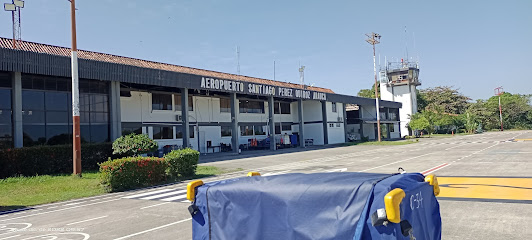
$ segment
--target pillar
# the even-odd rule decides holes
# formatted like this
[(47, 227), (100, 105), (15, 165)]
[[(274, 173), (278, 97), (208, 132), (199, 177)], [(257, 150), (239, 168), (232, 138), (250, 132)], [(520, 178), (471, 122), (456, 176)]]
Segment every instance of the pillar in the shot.
[(304, 100), (300, 99), (298, 101), (298, 114), (299, 132), (299, 137), (300, 143), (299, 141), (299, 146), (304, 148), (305, 146), (304, 124), (303, 107), (303, 101)]
[[(270, 150), (276, 150), (275, 134), (275, 130), (274, 111), (274, 100), (273, 96), (270, 96), (268, 99), (269, 122), (270, 142)], [(283, 127), (281, 126), (280, 126), (281, 128)]]
[(343, 108), (342, 106), (343, 111), (342, 112), (343, 116), (343, 120), (344, 132), (345, 142), (349, 142), (348, 136), (347, 125), (347, 120), (346, 107), (346, 103), (342, 103)]
[(21, 72), (14, 72), (12, 76), (12, 110), (13, 116), (12, 114), (13, 137), (14, 147), (17, 148), (23, 147), (23, 132), (22, 109), (22, 93)]
[(111, 140), (113, 141), (121, 136), (121, 114), (120, 91), (120, 82), (116, 81), (111, 81), (110, 86), (110, 115), (111, 123), (110, 121), (111, 127)]
[(323, 129), (324, 145), (328, 144), (328, 129), (327, 116), (326, 101), (321, 101), (322, 109), (322, 117)]
[[(183, 143), (183, 147), (186, 148), (190, 146), (190, 127), (188, 113), (188, 104), (189, 106), (188, 88), (181, 88), (181, 109), (182, 123)], [(195, 136), (198, 137), (200, 136)], [(198, 148), (199, 150), (199, 145)]]
[(236, 93), (231, 93), (230, 99), (231, 109), (231, 121), (232, 131), (231, 136), (232, 136), (231, 140), (232, 150), (233, 152), (238, 153), (239, 149), (239, 139), (238, 122), (239, 104)]

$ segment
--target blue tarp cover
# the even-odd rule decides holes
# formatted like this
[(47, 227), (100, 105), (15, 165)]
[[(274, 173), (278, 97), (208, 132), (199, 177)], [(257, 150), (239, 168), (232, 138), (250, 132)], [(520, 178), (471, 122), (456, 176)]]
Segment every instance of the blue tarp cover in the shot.
[[(408, 198), (410, 190), (428, 194), (432, 187), (424, 183), (420, 174), (405, 174), (399, 175), (364, 173), (345, 173), (289, 174), (264, 177), (246, 177), (210, 183), (198, 187), (195, 202), (199, 209), (199, 213), (193, 216), (193, 240), (220, 239), (378, 239), (382, 236), (387, 237), (382, 239), (406, 239), (401, 234), (400, 227), (388, 225), (382, 229), (371, 226), (371, 212), (384, 207), (383, 198), (392, 186), (404, 186)], [(439, 207), (436, 212), (431, 209), (430, 213), (423, 213), (425, 218), (437, 213), (439, 220)], [(405, 216), (412, 218), (418, 213), (409, 213)], [(415, 230), (420, 223), (412, 222)], [(440, 239), (430, 237), (416, 239)], [(426, 209), (434, 206), (423, 205)], [(431, 200), (422, 202), (433, 204)], [(412, 183), (418, 187), (411, 187)]]

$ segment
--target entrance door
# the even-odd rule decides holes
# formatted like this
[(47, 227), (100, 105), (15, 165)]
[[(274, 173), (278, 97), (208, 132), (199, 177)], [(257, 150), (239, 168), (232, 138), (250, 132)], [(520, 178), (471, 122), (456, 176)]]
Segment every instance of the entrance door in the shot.
[(205, 131), (199, 131), (199, 145), (200, 143), (199, 149), (200, 153), (207, 153), (206, 140)]

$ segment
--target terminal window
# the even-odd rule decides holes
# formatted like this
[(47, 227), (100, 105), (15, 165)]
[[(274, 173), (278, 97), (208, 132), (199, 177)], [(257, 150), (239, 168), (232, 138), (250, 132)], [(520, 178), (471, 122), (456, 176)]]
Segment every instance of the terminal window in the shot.
[(152, 110), (172, 110), (172, 96), (171, 94), (153, 93), (152, 94)]

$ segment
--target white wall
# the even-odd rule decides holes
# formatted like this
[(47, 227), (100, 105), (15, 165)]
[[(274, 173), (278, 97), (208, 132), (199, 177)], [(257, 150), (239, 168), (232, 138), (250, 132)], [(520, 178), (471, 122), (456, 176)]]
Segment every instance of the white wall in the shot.
[(392, 87), (387, 87), (386, 84), (381, 84), (381, 96), (383, 100), (386, 100), (400, 102), (402, 103), (402, 107), (399, 111), (400, 122), (401, 132), (402, 137), (408, 135), (408, 130), (407, 125), (410, 120), (410, 115), (411, 115), (417, 112), (417, 99), (416, 86), (412, 85), (402, 85), (393, 87), (393, 95), (392, 92)]
[[(173, 106), (172, 110), (152, 110), (152, 98), (151, 93), (145, 92), (131, 91), (131, 97), (121, 97), (121, 114), (122, 122), (129, 122), (144, 123), (146, 133), (153, 138), (153, 131), (151, 125), (159, 125), (180, 126), (181, 122), (176, 119), (176, 115), (181, 115), (181, 111), (175, 106), (179, 94), (172, 95), (173, 101)], [(195, 126), (195, 122), (216, 124), (223, 123), (230, 123), (230, 112), (220, 112), (220, 99), (216, 97), (204, 96), (192, 96), (193, 111), (189, 111), (189, 119), (191, 126)], [(309, 100), (303, 102), (305, 127), (305, 138), (314, 140), (314, 145), (323, 145), (323, 139), (322, 108), (321, 102)], [(326, 101), (327, 121), (333, 123), (334, 127), (328, 127), (328, 138), (329, 144), (340, 143), (345, 141), (344, 133), (343, 114), (343, 103), (337, 103), (337, 111), (332, 113), (332, 103)], [(222, 143), (231, 144), (231, 137), (221, 137), (221, 126), (200, 126), (199, 131), (205, 133), (205, 139), (202, 139), (201, 145), (206, 145), (206, 141), (212, 141), (212, 146), (218, 146)], [(292, 123), (291, 130), (287, 131), (281, 131), (282, 135), (299, 131), (298, 120), (298, 101), (290, 103), (290, 114), (274, 114), (274, 122)], [(259, 123), (268, 127), (268, 102), (265, 100), (265, 112), (260, 114), (256, 113), (238, 113), (238, 121), (243, 124), (247, 123)], [(240, 136), (240, 127), (238, 132), (240, 144), (248, 143), (248, 139), (254, 139), (261, 140), (267, 137), (270, 129), (266, 127), (266, 135)], [(156, 140), (161, 148), (166, 145), (182, 145), (182, 139), (175, 139), (175, 128), (174, 131), (174, 139)], [(198, 149), (198, 141), (199, 137), (198, 130), (194, 127), (194, 138), (191, 138), (190, 142), (193, 148)], [(205, 147), (200, 152), (205, 152)], [(246, 99), (240, 99), (242, 102)], [(208, 152), (212, 152), (211, 148)]]

